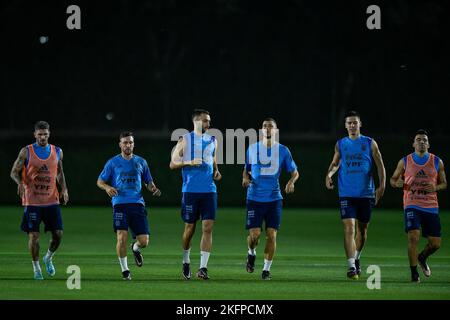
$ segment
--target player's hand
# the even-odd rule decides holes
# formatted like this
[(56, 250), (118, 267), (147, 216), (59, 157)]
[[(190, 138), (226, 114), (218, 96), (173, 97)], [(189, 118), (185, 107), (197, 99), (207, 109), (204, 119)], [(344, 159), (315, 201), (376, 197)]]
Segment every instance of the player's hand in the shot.
[(25, 188), (23, 183), (19, 183), (21, 184), (18, 184), (17, 193), (20, 198), (22, 198), (23, 197), (25, 192)]
[(194, 159), (188, 163), (190, 164), (188, 165), (192, 166), (197, 167), (202, 165), (202, 158), (196, 158)]
[(213, 174), (213, 178), (216, 182), (217, 181), (221, 180), (222, 177), (219, 171), (217, 170), (216, 171), (215, 170)]
[(294, 183), (290, 182), (289, 181), (286, 185), (285, 190), (286, 194), (288, 194), (293, 193), (295, 188), (294, 187)]
[(249, 186), (251, 183), (251, 179), (249, 178), (243, 178), (242, 182), (242, 186), (245, 188), (249, 187)]
[(435, 184), (427, 183), (426, 185), (425, 183), (423, 190), (429, 193), (432, 193), (437, 191), (436, 185)]
[(395, 185), (396, 188), (403, 188), (404, 184), (404, 180), (401, 178), (400, 178), (396, 180), (394, 185)]
[(65, 190), (61, 192), (60, 198), (62, 202), (63, 205), (66, 205), (68, 203), (69, 199), (68, 191), (66, 190)]
[(385, 188), (383, 187), (379, 187), (376, 189), (375, 196), (375, 205), (377, 205), (379, 201), (384, 194)]
[(105, 191), (106, 191), (106, 192), (110, 197), (117, 196), (118, 194), (117, 188), (116, 190), (114, 187), (108, 186), (110, 187), (107, 187)]
[(334, 189), (333, 181), (332, 178), (331, 178), (327, 175), (325, 179), (325, 184), (327, 189), (331, 190)]
[(161, 196), (161, 192), (160, 189), (159, 189), (154, 185), (150, 188), (150, 192), (151, 191), (153, 196), (161, 197), (159, 196)]

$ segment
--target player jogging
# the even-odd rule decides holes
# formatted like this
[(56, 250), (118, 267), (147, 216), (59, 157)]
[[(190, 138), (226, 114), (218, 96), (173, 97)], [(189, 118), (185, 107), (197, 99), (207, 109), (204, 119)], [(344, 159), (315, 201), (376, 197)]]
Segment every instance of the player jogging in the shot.
[[(360, 257), (367, 238), (367, 231), (373, 207), (378, 203), (384, 193), (385, 187), (385, 169), (380, 151), (375, 140), (360, 133), (362, 123), (359, 114), (355, 111), (348, 111), (345, 116), (345, 126), (349, 135), (341, 139), (336, 143), (333, 158), (325, 178), (326, 187), (330, 190), (334, 188), (332, 177), (338, 170), (338, 185), (341, 217), (344, 228), (344, 246), (348, 263), (347, 278), (358, 279), (361, 272)], [(379, 185), (376, 191), (372, 175), (372, 170), (374, 162), (376, 166), (379, 180)]]
[(130, 229), (134, 240), (131, 244), (131, 249), (134, 255), (136, 265), (140, 268), (143, 264), (143, 257), (140, 250), (144, 248), (148, 245), (149, 237), (149, 226), (143, 197), (141, 191), (143, 183), (153, 196), (160, 196), (161, 192), (156, 186), (153, 181), (148, 164), (144, 158), (133, 154), (134, 146), (134, 136), (132, 132), (124, 132), (119, 135), (121, 153), (110, 159), (106, 164), (97, 181), (97, 186), (103, 190), (112, 198), (113, 212), (113, 228), (117, 235), (117, 242), (116, 249), (124, 280), (131, 280), (131, 274), (128, 267), (127, 260), (127, 251), (128, 229)]
[[(439, 209), (437, 195), (437, 191), (445, 190), (447, 186), (446, 178), (443, 161), (438, 157), (427, 151), (430, 147), (427, 131), (423, 130), (418, 130), (415, 135), (413, 145), (415, 151), (402, 159), (398, 163), (396, 169), (390, 180), (391, 186), (395, 188), (403, 188), (404, 221), (408, 239), (408, 254), (410, 266), (412, 282), (420, 282), (420, 278), (417, 269), (418, 262), (426, 278), (431, 275), (431, 271), (427, 263), (427, 258), (434, 253), (440, 248), (441, 240), (441, 228), (439, 216)], [(422, 236), (428, 239), (428, 242), (423, 250), (417, 255), (417, 247), (419, 242), (421, 229), (422, 229)]]
[(39, 251), (40, 223), (44, 222), (45, 232), (50, 231), (52, 236), (47, 252), (43, 258), (46, 271), (50, 276), (54, 276), (56, 272), (52, 259), (61, 242), (63, 231), (63, 225), (60, 206), (60, 197), (64, 205), (68, 202), (69, 197), (62, 165), (63, 151), (58, 147), (48, 143), (50, 135), (50, 125), (44, 121), (38, 121), (35, 125), (34, 135), (36, 142), (21, 149), (11, 171), (11, 178), (18, 184), (18, 194), (22, 200), (22, 204), (25, 208), (21, 225), (21, 229), (28, 234), (29, 239), (28, 246), (31, 254), (34, 274), (34, 279), (39, 280), (43, 279), (42, 273), (39, 262)]
[(181, 168), (183, 181), (182, 190), (181, 217), (185, 224), (182, 239), (183, 255), (182, 276), (187, 280), (191, 278), (190, 259), (191, 240), (194, 234), (198, 220), (202, 219), (202, 235), (200, 245), (200, 267), (197, 273), (197, 277), (205, 280), (209, 279), (207, 266), (212, 246), (212, 232), (217, 210), (217, 194), (215, 182), (221, 180), (221, 175), (218, 169), (216, 157), (217, 143), (215, 137), (206, 133), (210, 126), (211, 117), (208, 111), (201, 109), (195, 109), (192, 115), (194, 130), (180, 138), (171, 156), (170, 169), (176, 169)]
[(264, 252), (264, 262), (261, 276), (263, 280), (271, 280), (271, 275), (270, 270), (276, 249), (276, 236), (281, 223), (282, 207), (282, 197), (279, 183), (279, 179), (282, 169), (286, 170), (291, 176), (285, 187), (286, 194), (294, 193), (294, 185), (299, 177), (296, 165), (288, 148), (276, 141), (275, 137), (277, 129), (277, 125), (275, 120), (271, 118), (266, 118), (262, 123), (263, 140), (249, 146), (246, 156), (246, 163), (244, 167), (243, 174), (242, 186), (247, 188), (247, 194), (246, 229), (250, 232), (247, 238), (248, 250), (246, 268), (247, 272), (252, 273), (255, 267), (256, 253), (256, 248), (259, 242), (263, 221), (265, 225), (266, 237), (266, 244)]

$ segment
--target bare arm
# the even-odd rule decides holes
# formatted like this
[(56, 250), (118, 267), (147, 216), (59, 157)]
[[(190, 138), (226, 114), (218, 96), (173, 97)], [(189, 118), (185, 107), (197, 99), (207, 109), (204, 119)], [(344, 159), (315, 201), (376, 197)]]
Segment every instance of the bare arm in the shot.
[(105, 191), (110, 197), (117, 196), (118, 194), (118, 190), (108, 184), (104, 181), (100, 179), (98, 179), (97, 182), (97, 186), (101, 189)]
[(251, 178), (248, 172), (247, 171), (245, 165), (244, 167), (242, 177), (242, 185), (244, 188), (248, 187), (251, 183)]
[(372, 152), (372, 156), (375, 162), (377, 169), (379, 181), (379, 185), (377, 189), (376, 190), (376, 195), (375, 204), (379, 203), (378, 202), (384, 194), (386, 182), (386, 173), (385, 169), (380, 150), (375, 140), (372, 140), (371, 148)]
[(171, 156), (171, 160), (169, 166), (172, 170), (181, 168), (185, 166), (197, 166), (201, 165), (202, 160), (200, 159), (194, 159), (191, 161), (183, 161), (183, 157), (185, 148), (186, 148), (186, 144), (185, 139), (181, 138), (180, 138)]
[(161, 196), (161, 192), (160, 189), (157, 188), (153, 181), (149, 182), (149, 183), (145, 185), (147, 189), (151, 192), (152, 192), (153, 197), (154, 196), (159, 196), (157, 197)]
[(426, 191), (431, 192), (435, 192), (439, 191), (444, 190), (447, 188), (447, 184), (445, 172), (444, 167), (442, 160), (439, 160), (438, 180), (437, 184), (435, 185), (431, 184), (425, 185), (427, 186), (423, 189)]
[(394, 172), (390, 179), (390, 185), (394, 188), (402, 188), (404, 183), (403, 179), (402, 178), (405, 171), (404, 166), (403, 159), (400, 159)]
[(332, 177), (338, 170), (340, 165), (340, 155), (338, 147), (338, 144), (336, 143), (334, 151), (334, 153), (332, 161), (329, 167), (325, 178), (325, 183), (328, 190), (334, 189), (334, 187)]
[(221, 180), (221, 174), (218, 169), (217, 158), (217, 151), (218, 143), (216, 139), (215, 142), (215, 151), (213, 161), (213, 178), (216, 182), (217, 181)]
[(63, 161), (63, 152), (61, 148), (60, 151), (60, 158), (58, 162), (57, 171), (57, 176), (56, 178), (57, 182), (61, 189), (61, 196), (64, 206), (69, 200), (69, 199), (67, 187), (64, 173), (63, 168), (62, 159)]
[(291, 177), (287, 183), (285, 189), (285, 191), (287, 194), (295, 192), (294, 191), (294, 186), (295, 182), (299, 179), (299, 174), (298, 170), (294, 170), (296, 171), (291, 172)]
[(14, 163), (11, 170), (10, 176), (19, 187), (22, 183), (23, 184), (21, 176), (21, 172), (23, 168), (25, 162), (28, 155), (28, 152), (26, 147), (25, 147), (20, 150), (20, 151), (17, 158)]

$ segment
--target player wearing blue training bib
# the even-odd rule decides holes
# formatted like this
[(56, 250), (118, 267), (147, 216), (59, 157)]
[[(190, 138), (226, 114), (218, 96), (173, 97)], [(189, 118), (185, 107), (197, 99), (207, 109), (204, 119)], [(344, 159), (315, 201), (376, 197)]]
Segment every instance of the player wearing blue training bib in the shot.
[[(385, 186), (385, 169), (377, 143), (371, 138), (360, 134), (361, 122), (359, 114), (354, 111), (349, 111), (345, 116), (345, 126), (348, 132), (348, 136), (341, 139), (336, 143), (333, 159), (327, 173), (325, 184), (329, 190), (334, 189), (332, 177), (338, 171), (338, 184), (341, 218), (344, 225), (344, 246), (348, 262), (347, 276), (352, 279), (358, 279), (361, 272), (360, 261), (360, 256), (366, 240), (368, 226), (373, 208), (384, 194)], [(379, 179), (379, 187), (375, 190), (374, 182), (372, 176), (372, 171), (374, 163), (376, 165)], [(355, 236), (355, 226), (356, 228), (356, 239)]]
[(246, 269), (250, 274), (254, 271), (256, 255), (256, 247), (259, 242), (263, 221), (265, 223), (265, 227), (267, 238), (264, 254), (264, 262), (262, 274), (262, 280), (271, 280), (270, 269), (275, 252), (276, 246), (276, 238), (277, 232), (280, 226), (282, 210), (282, 198), (279, 182), (279, 177), (283, 169), (292, 175), (285, 188), (286, 194), (294, 192), (294, 185), (299, 176), (296, 165), (288, 148), (276, 141), (275, 134), (277, 130), (277, 126), (275, 120), (271, 118), (264, 119), (262, 127), (263, 135), (263, 140), (249, 146), (246, 155), (246, 163), (244, 167), (242, 185), (247, 188), (247, 202), (246, 229), (250, 231), (247, 238), (248, 250)]
[(131, 245), (131, 249), (134, 255), (135, 261), (138, 267), (143, 266), (143, 259), (140, 249), (144, 248), (148, 245), (149, 235), (149, 229), (146, 209), (144, 200), (141, 191), (143, 183), (154, 196), (160, 196), (161, 192), (155, 185), (146, 160), (138, 156), (133, 154), (134, 144), (134, 137), (132, 132), (124, 132), (120, 134), (120, 143), (121, 153), (108, 161), (99, 176), (97, 182), (98, 187), (104, 190), (112, 198), (113, 214), (113, 228), (117, 235), (117, 244), (116, 248), (122, 272), (123, 279), (127, 280), (131, 280), (131, 276), (127, 262), (127, 249), (128, 229), (131, 230), (134, 241)]
[(181, 217), (185, 224), (182, 240), (183, 250), (183, 259), (182, 274), (185, 280), (191, 279), (190, 262), (190, 257), (191, 240), (194, 234), (197, 221), (202, 219), (202, 231), (200, 259), (200, 267), (196, 276), (205, 280), (209, 279), (207, 267), (212, 245), (212, 231), (217, 209), (217, 194), (215, 182), (221, 179), (221, 175), (218, 170), (216, 158), (217, 140), (205, 132), (210, 128), (210, 116), (208, 111), (201, 109), (195, 109), (192, 118), (194, 126), (194, 130), (180, 138), (171, 156), (170, 169), (176, 169), (181, 168), (183, 181), (182, 192)]

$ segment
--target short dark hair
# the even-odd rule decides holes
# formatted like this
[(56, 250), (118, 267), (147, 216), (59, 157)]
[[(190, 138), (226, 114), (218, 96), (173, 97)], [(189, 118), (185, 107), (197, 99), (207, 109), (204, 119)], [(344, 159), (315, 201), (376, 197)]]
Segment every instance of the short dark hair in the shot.
[(194, 109), (192, 116), (192, 120), (193, 120), (198, 116), (202, 114), (206, 114), (208, 115), (210, 114), (209, 111), (208, 111), (204, 109)]
[(427, 131), (423, 129), (418, 129), (420, 130), (417, 130), (415, 135), (425, 135), (429, 136), (428, 135)]
[(270, 117), (268, 117), (264, 119), (263, 122), (269, 121), (267, 122), (274, 122), (277, 126), (277, 122), (275, 121), (276, 120)]
[(357, 118), (361, 119), (360, 115), (357, 111), (351, 110), (350, 110), (346, 112), (344, 116), (344, 120), (345, 119), (348, 117), (359, 117)]
[(125, 132), (121, 132), (119, 136), (119, 141), (123, 138), (128, 137), (130, 136), (134, 138), (134, 136), (133, 132), (129, 131), (123, 131)]
[(43, 129), (42, 130), (48, 129), (47, 130), (51, 129), (50, 128), (50, 125), (45, 121), (39, 121), (37, 122), (36, 122), (34, 127), (35, 129), (35, 131)]

